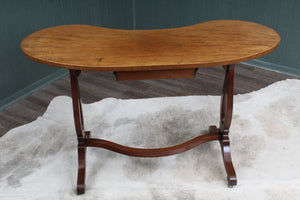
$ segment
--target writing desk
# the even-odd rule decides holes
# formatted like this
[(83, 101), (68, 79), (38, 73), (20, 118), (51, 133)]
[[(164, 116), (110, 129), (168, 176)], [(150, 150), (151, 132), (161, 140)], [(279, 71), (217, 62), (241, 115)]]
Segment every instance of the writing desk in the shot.
[[(86, 147), (100, 147), (126, 155), (140, 157), (156, 157), (172, 155), (186, 151), (198, 145), (209, 141), (218, 140), (221, 146), (225, 169), (227, 173), (228, 186), (232, 186), (237, 184), (236, 174), (232, 163), (230, 149), (229, 130), (232, 117), (233, 99), (234, 68), (236, 63), (260, 57), (273, 51), (278, 45), (281, 37), (272, 29), (255, 23), (233, 20), (217, 20), (178, 28), (150, 30), (123, 30), (84, 25), (69, 25), (52, 27), (35, 32), (24, 39), (21, 44), (21, 48), (25, 56), (34, 61), (53, 66), (69, 69), (70, 75), (75, 127), (78, 140), (78, 167), (77, 194), (83, 194), (85, 190)], [(92, 138), (91, 133), (84, 129), (84, 122), (78, 80), (81, 70), (96, 71), (113, 71), (117, 80), (131, 80), (177, 78), (189, 78), (194, 77), (197, 69), (204, 67), (224, 65), (225, 75), (221, 101), (220, 116), (220, 126), (210, 126), (208, 133), (197, 137), (178, 145), (163, 148), (149, 149), (129, 147), (101, 139)]]

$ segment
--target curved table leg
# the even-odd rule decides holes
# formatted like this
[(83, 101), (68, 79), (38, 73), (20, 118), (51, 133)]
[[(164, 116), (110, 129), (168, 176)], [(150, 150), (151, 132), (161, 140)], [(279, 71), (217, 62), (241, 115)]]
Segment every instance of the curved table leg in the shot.
[(220, 117), (220, 130), (219, 128), (220, 137), (219, 141), (221, 146), (224, 165), (226, 170), (227, 176), (228, 186), (231, 187), (237, 184), (237, 179), (235, 171), (232, 163), (230, 147), (229, 131), (231, 123), (233, 106), (233, 93), (234, 71), (234, 65), (226, 65), (228, 66), (224, 66), (225, 72), (224, 84), (223, 86), (221, 102)]
[(86, 142), (85, 137), (86, 139), (87, 134), (84, 130), (84, 125), (83, 121), (82, 108), (79, 89), (78, 79), (77, 79), (80, 74), (80, 70), (70, 70), (71, 89), (72, 93), (73, 109), (74, 120), (76, 132), (78, 140), (78, 168), (77, 189), (77, 194), (84, 194), (85, 190), (85, 178), (86, 158)]

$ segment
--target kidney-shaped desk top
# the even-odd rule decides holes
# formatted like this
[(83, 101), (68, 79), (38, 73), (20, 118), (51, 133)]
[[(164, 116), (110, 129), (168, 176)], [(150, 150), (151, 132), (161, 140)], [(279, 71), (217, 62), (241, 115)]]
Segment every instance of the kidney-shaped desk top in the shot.
[(184, 27), (167, 29), (141, 30), (124, 30), (105, 28), (95, 26), (83, 25), (67, 25), (48, 28), (35, 32), (24, 39), (21, 44), (21, 48), (26, 56), (33, 60), (44, 64), (71, 69), (84, 70), (107, 71), (129, 71), (150, 70), (195, 68), (211, 66), (234, 64), (259, 57), (269, 53), (277, 47), (280, 41), (280, 36), (273, 30), (265, 26), (250, 22), (231, 20), (217, 20)]

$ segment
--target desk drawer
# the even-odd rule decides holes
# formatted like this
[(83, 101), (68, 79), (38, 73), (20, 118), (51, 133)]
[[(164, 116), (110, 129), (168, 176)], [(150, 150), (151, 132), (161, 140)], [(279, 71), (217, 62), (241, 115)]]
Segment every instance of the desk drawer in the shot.
[(122, 71), (114, 72), (114, 74), (116, 78), (117, 81), (136, 80), (140, 80), (159, 79), (166, 79), (185, 78), (194, 78), (197, 70), (197, 68), (192, 68), (194, 69), (180, 69), (160, 70), (140, 71)]

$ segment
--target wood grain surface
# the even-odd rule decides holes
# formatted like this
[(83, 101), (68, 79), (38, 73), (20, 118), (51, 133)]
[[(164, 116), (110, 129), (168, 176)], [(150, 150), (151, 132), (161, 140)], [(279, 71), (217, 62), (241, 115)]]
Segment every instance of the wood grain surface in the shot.
[(30, 35), (23, 40), (21, 44), (22, 51), (28, 58), (41, 63), (53, 66), (71, 69), (82, 70), (109, 71), (130, 71), (153, 70), (182, 69), (187, 69), (212, 66), (233, 64), (252, 59), (268, 54), (276, 48), (280, 41), (280, 36), (272, 29), (265, 26), (250, 22), (231, 20), (216, 20), (185, 27), (168, 29), (140, 30), (128, 30), (112, 29), (86, 25), (69, 25), (53, 27), (41, 30)]

